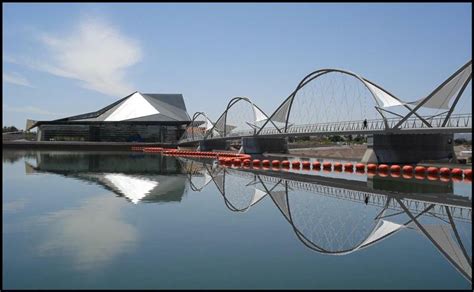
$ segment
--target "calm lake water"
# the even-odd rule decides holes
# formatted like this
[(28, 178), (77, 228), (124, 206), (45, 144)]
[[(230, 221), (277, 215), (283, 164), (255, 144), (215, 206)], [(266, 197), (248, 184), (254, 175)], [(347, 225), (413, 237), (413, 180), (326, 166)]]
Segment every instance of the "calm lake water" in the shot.
[(3, 288), (108, 288), (112, 289), (171, 288), (275, 288), (352, 289), (472, 289), (472, 183), (422, 179), (409, 179), (317, 171), (290, 171), (223, 168), (209, 160), (178, 159), (157, 154), (88, 152), (24, 152), (3, 150)]

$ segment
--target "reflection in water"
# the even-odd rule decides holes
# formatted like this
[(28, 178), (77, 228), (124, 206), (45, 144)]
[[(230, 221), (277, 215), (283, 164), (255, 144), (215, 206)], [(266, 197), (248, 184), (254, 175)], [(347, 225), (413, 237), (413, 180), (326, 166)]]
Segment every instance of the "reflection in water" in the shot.
[(182, 173), (181, 166), (175, 159), (158, 155), (146, 155), (138, 153), (129, 154), (127, 158), (108, 153), (93, 153), (45, 152), (38, 152), (36, 156), (36, 167), (25, 161), (26, 174), (46, 172), (58, 174), (77, 179), (98, 184), (120, 196), (123, 196), (135, 204), (139, 202), (181, 202), (184, 193), (186, 177), (176, 175)]
[[(173, 158), (153, 155), (133, 154), (127, 153), (127, 159), (122, 155), (106, 153), (37, 152), (33, 157), (36, 161), (31, 163), (25, 160), (25, 170), (27, 174), (52, 173), (87, 182), (97, 184), (135, 204), (142, 202), (158, 203), (171, 202), (181, 202), (185, 189), (186, 176), (181, 175), (181, 165)], [(122, 209), (127, 203), (116, 199), (107, 194), (95, 197), (84, 202), (79, 208), (58, 211), (40, 218), (39, 222), (50, 227), (48, 232), (39, 247), (40, 254), (48, 256), (62, 254), (73, 257), (75, 263), (74, 267), (83, 270), (87, 270), (101, 266), (120, 255), (134, 248), (137, 242), (138, 232), (134, 226), (122, 220)], [(4, 209), (13, 211), (22, 205), (17, 202), (8, 204)]]
[(35, 157), (35, 155), (36, 151), (24, 150), (11, 150), (6, 149), (2, 150), (2, 159), (4, 163), (8, 163), (13, 164), (21, 159), (26, 158), (31, 158)]
[(430, 181), (408, 181), (404, 179), (403, 183), (411, 184), (412, 191), (408, 192), (410, 186), (402, 187), (399, 193), (394, 185), (400, 185), (400, 181), (393, 178), (369, 178), (367, 182), (272, 171), (266, 171), (225, 168), (214, 164), (186, 159), (179, 159), (186, 169), (193, 169), (189, 176), (190, 182), (197, 191), (207, 186), (209, 175), (221, 193), (227, 207), (232, 211), (244, 212), (268, 195), (289, 223), (299, 240), (307, 247), (320, 253), (335, 255), (345, 255), (371, 246), (403, 230), (412, 230), (421, 234), (428, 239), (456, 270), (471, 282), (472, 278), (472, 252), (471, 248), (472, 238), (472, 200), (470, 196), (453, 195), (453, 183), (442, 183)]
[(123, 201), (116, 200), (108, 195), (102, 195), (91, 199), (82, 204), (79, 208), (75, 209), (58, 211), (40, 219), (40, 223), (47, 224), (50, 228), (50, 232), (46, 234), (45, 241), (39, 245), (40, 254), (47, 255), (55, 255), (62, 253), (74, 257), (75, 267), (82, 270), (87, 270), (104, 264), (124, 252), (129, 248), (133, 247), (137, 239), (137, 232), (135, 228), (121, 219), (121, 209), (124, 205)]
[(5, 203), (3, 203), (3, 208), (2, 206), (3, 212), (11, 213), (14, 213), (18, 211), (23, 209), (27, 203), (24, 199), (20, 199), (11, 202)]
[[(48, 172), (98, 184), (135, 204), (142, 202), (181, 202), (188, 181), (191, 190), (200, 191), (211, 185), (215, 185), (222, 196), (227, 208), (234, 212), (246, 212), (253, 206), (269, 197), (290, 225), (297, 238), (308, 248), (317, 252), (332, 255), (345, 255), (367, 248), (404, 230), (418, 233), (429, 240), (454, 268), (468, 280), (472, 282), (472, 195), (463, 196), (453, 193), (453, 182), (443, 182), (400, 179), (388, 177), (368, 177), (366, 181), (265, 170), (224, 168), (209, 160), (178, 159), (159, 155), (127, 154), (127, 160), (122, 156), (103, 153), (97, 154), (48, 153), (36, 154), (36, 166), (25, 161), (26, 173)], [(41, 248), (45, 251), (51, 251), (59, 247), (78, 248), (77, 261), (82, 264), (91, 263), (96, 259), (104, 261), (123, 251), (136, 240), (134, 227), (120, 221), (118, 214), (120, 203), (110, 197), (101, 196), (87, 202), (78, 210), (61, 211), (46, 219), (59, 218), (55, 232)], [(85, 221), (96, 218), (94, 225)], [(83, 226), (95, 226), (86, 231)]]
[(135, 204), (148, 194), (153, 189), (158, 186), (159, 182), (152, 181), (145, 178), (135, 178), (121, 174), (104, 174), (104, 179), (109, 182), (110, 185), (117, 188), (119, 192), (123, 194), (130, 199)]

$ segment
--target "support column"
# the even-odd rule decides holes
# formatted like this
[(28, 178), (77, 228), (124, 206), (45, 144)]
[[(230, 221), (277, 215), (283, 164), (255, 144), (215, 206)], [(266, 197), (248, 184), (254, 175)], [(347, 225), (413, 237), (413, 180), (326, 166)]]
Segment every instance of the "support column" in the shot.
[(250, 154), (261, 154), (266, 152), (271, 153), (288, 153), (288, 142), (287, 138), (263, 137), (254, 136), (256, 137), (246, 137), (242, 138), (243, 153)]
[(366, 163), (397, 163), (414, 164), (423, 161), (432, 161), (457, 162), (454, 150), (453, 134), (380, 134), (378, 135), (369, 135), (367, 141), (367, 150), (363, 157), (361, 162)]
[(432, 181), (426, 179), (422, 180), (414, 179), (404, 179), (402, 184), (400, 183), (400, 179), (389, 176), (383, 177), (377, 175), (373, 176), (368, 176), (367, 181), (367, 186), (372, 189), (377, 190), (392, 191), (400, 193), (406, 193), (410, 194), (414, 193), (445, 194), (453, 194), (453, 183), (451, 180), (448, 182), (443, 182), (439, 180)]
[(229, 145), (228, 141), (224, 140), (214, 140), (210, 139), (212, 140), (205, 140), (199, 141), (199, 150), (202, 151), (222, 150), (227, 150)]

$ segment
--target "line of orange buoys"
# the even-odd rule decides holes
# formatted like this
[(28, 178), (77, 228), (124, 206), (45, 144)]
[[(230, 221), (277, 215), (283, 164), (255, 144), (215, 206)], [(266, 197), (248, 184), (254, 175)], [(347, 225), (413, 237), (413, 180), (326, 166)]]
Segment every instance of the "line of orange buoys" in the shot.
[(330, 172), (330, 171), (363, 174), (367, 173), (369, 176), (378, 175), (382, 177), (401, 177), (407, 179), (418, 179), (439, 180), (444, 182), (455, 181), (464, 181), (468, 183), (472, 182), (472, 169), (451, 168), (443, 167), (431, 167), (407, 165), (402, 165), (375, 164), (371, 163), (367, 164), (361, 163), (351, 164), (353, 163), (327, 162), (320, 162), (316, 161), (312, 163), (308, 161), (270, 160), (251, 159), (251, 155), (225, 152), (216, 152), (190, 151), (156, 147), (143, 147), (135, 146), (130, 150), (156, 153), (158, 152), (164, 155), (190, 157), (215, 158), (222, 165), (248, 168), (248, 167), (277, 170), (294, 169), (312, 170)]
[(130, 148), (133, 151), (139, 151), (153, 153), (161, 153), (164, 155), (172, 156), (195, 157), (225, 159), (226, 158), (240, 158), (238, 159), (250, 158), (251, 156), (247, 154), (242, 154), (223, 152), (216, 152), (194, 151), (180, 150), (172, 148), (152, 147), (143, 147), (135, 146)]
[(234, 158), (220, 158), (218, 163), (228, 166), (242, 167), (247, 168), (251, 166), (257, 169), (262, 169), (283, 170), (287, 169), (306, 170), (311, 170), (330, 172), (330, 171), (363, 174), (367, 173), (369, 176), (378, 175), (382, 177), (392, 176), (396, 178), (401, 177), (407, 179), (417, 179), (440, 180), (446, 182), (451, 180), (456, 181), (464, 181), (468, 183), (472, 182), (472, 169), (451, 168), (441, 167), (443, 168), (407, 165), (369, 164), (358, 163), (354, 164), (350, 163), (328, 162), (320, 162), (316, 161), (312, 163), (308, 161), (288, 160), (265, 160), (255, 159), (251, 160), (250, 157), (246, 159)]

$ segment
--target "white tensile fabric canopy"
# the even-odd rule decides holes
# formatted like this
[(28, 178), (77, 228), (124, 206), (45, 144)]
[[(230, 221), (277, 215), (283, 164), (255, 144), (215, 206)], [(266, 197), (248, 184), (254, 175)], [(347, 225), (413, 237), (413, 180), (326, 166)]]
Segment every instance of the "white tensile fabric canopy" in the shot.
[(206, 122), (206, 131), (207, 131), (213, 128), (214, 126), (212, 122), (206, 117), (205, 116)]
[(404, 225), (399, 224), (392, 222), (384, 220), (380, 220), (381, 224), (379, 224), (360, 246), (361, 247), (367, 245), (368, 245), (384, 237), (405, 227)]
[(462, 70), (458, 72), (449, 78), (453, 78), (445, 84), (436, 89), (428, 96), (412, 102), (405, 102), (397, 99), (380, 87), (375, 85), (363, 79), (364, 84), (372, 91), (380, 106), (384, 108), (389, 107), (405, 105), (412, 105), (416, 106), (422, 103), (422, 107), (436, 109), (450, 109), (449, 104), (452, 99), (456, 97), (458, 93), (461, 89), (470, 79), (472, 71), (472, 64), (469, 64)]
[(259, 201), (265, 196), (266, 196), (267, 193), (259, 189), (255, 188), (254, 196), (253, 197), (251, 203), (250, 201), (250, 205), (254, 205), (255, 203)]
[(363, 80), (364, 84), (374, 93), (374, 97), (376, 98), (379, 103), (380, 106), (385, 108), (386, 107), (399, 106), (405, 104), (405, 103), (399, 100), (398, 100), (377, 86), (374, 85), (367, 81)]
[(267, 116), (259, 109), (254, 105), (252, 105), (254, 113), (255, 118), (255, 122), (259, 122), (262, 121), (267, 120)]
[[(469, 65), (462, 71), (442, 87), (436, 90), (431, 94), (432, 96), (422, 106), (427, 108), (444, 109), (449, 109), (449, 103), (451, 99), (455, 97), (461, 88), (468, 80), (471, 75), (472, 71), (472, 65)], [(410, 102), (410, 104), (418, 105), (423, 102), (424, 98), (414, 102)]]

